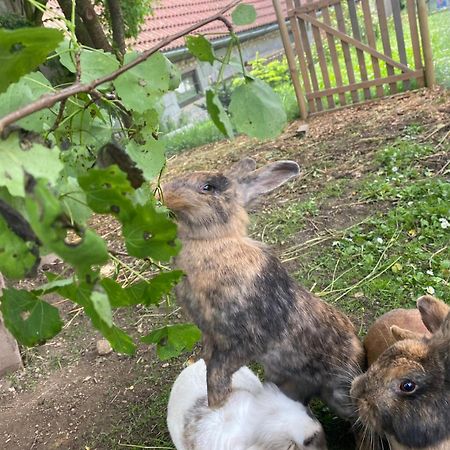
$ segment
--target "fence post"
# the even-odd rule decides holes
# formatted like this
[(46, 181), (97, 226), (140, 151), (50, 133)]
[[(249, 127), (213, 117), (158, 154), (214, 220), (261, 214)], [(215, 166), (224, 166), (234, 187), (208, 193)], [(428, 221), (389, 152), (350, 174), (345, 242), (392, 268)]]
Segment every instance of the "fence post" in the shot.
[(295, 61), (295, 57), (291, 45), (287, 28), (279, 0), (272, 0), (279, 26), (281, 36), (285, 50), (290, 73), (299, 107), (300, 115), (301, 119), (305, 120), (307, 117), (307, 108), (302, 88), (300, 83)]
[(425, 0), (417, 0), (419, 25), (422, 43), (422, 47), (423, 51), (425, 68), (425, 82), (427, 87), (433, 87), (435, 83), (435, 78), (433, 62), (431, 43), (429, 30), (428, 17), (428, 13), (427, 6)]

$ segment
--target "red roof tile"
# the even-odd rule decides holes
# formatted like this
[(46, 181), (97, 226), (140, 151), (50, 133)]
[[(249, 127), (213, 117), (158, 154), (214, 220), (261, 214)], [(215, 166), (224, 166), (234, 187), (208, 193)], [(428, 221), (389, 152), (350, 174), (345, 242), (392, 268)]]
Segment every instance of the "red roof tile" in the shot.
[[(148, 17), (140, 33), (133, 46), (136, 50), (141, 51), (148, 49), (155, 45), (163, 39), (180, 31), (212, 15), (228, 5), (231, 0), (190, 0), (186, 1), (178, 0), (160, 0), (153, 8), (154, 14)], [(254, 23), (249, 25), (236, 27), (237, 33), (277, 22), (272, 2), (272, 0), (245, 0), (245, 3), (251, 4), (255, 7), (257, 14), (257, 18)], [(213, 33), (207, 37), (213, 39), (221, 36), (221, 33), (227, 33), (227, 27), (220, 21), (215, 21), (205, 26), (198, 30), (199, 33)], [(185, 46), (184, 37), (173, 42), (164, 48), (163, 51)], [(285, 2), (281, 0), (282, 7), (286, 12)], [(225, 14), (228, 19), (231, 15), (231, 11)]]

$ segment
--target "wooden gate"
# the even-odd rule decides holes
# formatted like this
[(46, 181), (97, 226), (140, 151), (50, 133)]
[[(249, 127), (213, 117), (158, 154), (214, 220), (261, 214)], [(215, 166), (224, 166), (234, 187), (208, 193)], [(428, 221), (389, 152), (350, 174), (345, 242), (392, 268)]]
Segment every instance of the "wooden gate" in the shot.
[[(372, 4), (367, 0), (285, 0), (295, 48), (294, 54), (281, 7), (278, 0), (272, 0), (279, 19), (281, 32), (302, 118), (318, 112), (394, 94), (401, 90), (430, 86), (434, 83), (434, 77), (425, 0), (406, 0), (403, 23), (400, 0), (371, 0)], [(413, 52), (407, 52), (405, 40), (409, 42)], [(298, 68), (301, 76), (303, 89), (298, 80)], [(387, 7), (391, 9), (391, 20), (387, 14)]]

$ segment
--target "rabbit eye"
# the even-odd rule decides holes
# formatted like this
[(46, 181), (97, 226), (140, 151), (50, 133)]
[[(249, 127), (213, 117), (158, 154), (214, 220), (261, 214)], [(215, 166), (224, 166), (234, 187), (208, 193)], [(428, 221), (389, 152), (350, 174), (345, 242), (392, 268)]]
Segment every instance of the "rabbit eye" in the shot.
[(410, 380), (403, 380), (400, 385), (400, 389), (401, 391), (409, 394), (415, 391), (417, 387), (416, 383)]
[(207, 183), (205, 184), (201, 187), (201, 191), (206, 192), (210, 192), (214, 191), (215, 188), (214, 187), (212, 184)]

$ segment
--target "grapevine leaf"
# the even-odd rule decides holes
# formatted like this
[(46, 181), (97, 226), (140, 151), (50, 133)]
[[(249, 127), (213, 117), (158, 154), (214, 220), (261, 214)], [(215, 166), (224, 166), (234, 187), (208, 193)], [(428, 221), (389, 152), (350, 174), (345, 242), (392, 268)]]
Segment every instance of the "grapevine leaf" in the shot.
[[(174, 89), (179, 85), (180, 79), (180, 75), (177, 68), (162, 54), (158, 52), (153, 55), (141, 64), (119, 76), (114, 82), (116, 89), (126, 108), (140, 113), (153, 108), (160, 97), (168, 91)], [(125, 54), (124, 62), (128, 63), (134, 60), (139, 55), (134, 52)]]
[(44, 301), (40, 300), (37, 296), (30, 292), (24, 290), (8, 289), (4, 289), (1, 301), (1, 309), (6, 327), (21, 344), (28, 346), (33, 346), (41, 343), (55, 336), (62, 328), (62, 322), (60, 318), (58, 309)]
[(119, 63), (113, 54), (98, 50), (94, 51), (88, 50), (83, 50), (80, 55), (81, 75), (81, 83), (88, 83), (100, 77), (111, 73), (118, 69)]
[(133, 207), (130, 196), (133, 191), (126, 175), (117, 166), (113, 165), (105, 169), (92, 169), (86, 175), (78, 177), (78, 182), (86, 194), (87, 202), (90, 208), (96, 212), (102, 214), (108, 214), (112, 213), (118, 216), (123, 221), (133, 213)]
[(139, 169), (143, 172), (145, 179), (151, 180), (158, 176), (165, 164), (165, 150), (162, 141), (149, 137), (146, 142), (145, 146), (141, 146), (132, 140), (126, 147), (127, 153), (136, 164)]
[(84, 225), (86, 222), (92, 215), (92, 210), (87, 205), (86, 196), (79, 185), (77, 179), (69, 176), (70, 177), (64, 177), (59, 180), (57, 187), (59, 198), (64, 211), (68, 216), (72, 224), (76, 223)]
[(150, 257), (162, 261), (166, 261), (179, 252), (180, 246), (180, 242), (176, 239), (177, 231), (177, 227), (175, 223), (170, 220), (165, 212), (158, 211), (152, 203), (149, 202), (144, 205), (136, 205), (135, 214), (132, 218), (123, 224), (123, 233), (126, 245), (129, 255), (141, 258)]
[(212, 45), (204, 36), (187, 36), (185, 39), (187, 47), (191, 54), (201, 61), (208, 62), (211, 64), (213, 64), (216, 58), (215, 57)]
[(175, 270), (175, 271), (159, 273), (151, 279), (147, 281), (142, 281), (122, 289), (120, 284), (110, 278), (106, 278), (101, 281), (102, 286), (108, 294), (110, 303), (112, 308), (142, 304), (148, 306), (152, 304), (158, 304), (162, 296), (168, 294), (171, 290), (173, 285), (177, 283), (183, 274), (183, 271)]
[(233, 24), (238, 26), (243, 25), (247, 25), (252, 23), (256, 20), (257, 14), (255, 8), (249, 4), (241, 3), (234, 9), (231, 15)]
[(230, 120), (219, 98), (214, 91), (210, 90), (206, 90), (206, 104), (208, 112), (212, 120), (216, 126), (223, 134), (231, 139), (234, 137), (233, 128)]
[[(9, 113), (17, 110), (33, 102), (43, 95), (54, 91), (47, 79), (39, 72), (36, 72), (27, 75), (22, 78), (16, 83), (10, 85), (6, 91), (0, 95), (0, 117), (4, 116)], [(53, 123), (55, 118), (50, 109), (44, 109), (17, 121), (18, 125), (25, 129), (40, 132), (46, 128), (49, 128)]]
[(23, 28), (11, 30), (0, 29), (0, 62), (2, 69), (2, 75), (0, 79), (0, 92), (5, 91), (10, 84), (16, 82), (22, 76), (35, 69), (40, 63), (44, 62), (48, 54), (56, 48), (58, 44), (63, 38), (63, 33), (53, 28), (36, 27), (32, 28)]
[(76, 73), (75, 60), (75, 56), (76, 48), (72, 44), (70, 40), (64, 39), (58, 46), (56, 50), (60, 60), (60, 63), (72, 73)]
[(113, 321), (111, 307), (107, 294), (94, 290), (91, 295), (92, 304), (95, 310), (99, 317), (107, 326), (112, 327), (113, 325)]
[(25, 241), (9, 228), (7, 223), (0, 214), (0, 273), (3, 273), (7, 278), (18, 279), (25, 277), (37, 264), (37, 252), (34, 248), (34, 243)]
[(11, 195), (23, 197), (25, 194), (25, 174), (27, 173), (35, 177), (45, 177), (50, 183), (55, 184), (63, 167), (59, 159), (59, 154), (56, 149), (51, 150), (37, 143), (33, 144), (29, 149), (24, 150), (21, 148), (17, 134), (12, 134), (5, 140), (0, 142), (0, 186), (5, 186), (9, 191)]
[(273, 138), (280, 134), (286, 123), (287, 117), (279, 97), (270, 87), (269, 85), (259, 80), (247, 80), (245, 84), (237, 87), (233, 92), (231, 97), (230, 110), (233, 122), (238, 131), (259, 139), (266, 139)]
[(142, 342), (149, 344), (157, 344), (157, 351), (158, 357), (162, 360), (164, 360), (178, 356), (185, 351), (191, 351), (196, 343), (201, 339), (201, 331), (194, 324), (175, 324), (156, 329), (151, 332), (147, 335), (141, 338)]
[[(28, 216), (31, 225), (36, 234), (45, 247), (58, 255), (75, 268), (78, 272), (84, 273), (89, 270), (92, 265), (103, 264), (108, 260), (108, 254), (106, 244), (96, 233), (89, 229), (78, 229), (70, 225), (69, 221), (63, 212), (61, 205), (57, 199), (48, 188), (44, 180), (39, 180), (33, 187), (26, 199), (25, 203)], [(67, 237), (67, 233), (70, 228), (74, 235), (71, 243), (66, 241)]]
[(60, 158), (63, 163), (65, 167), (65, 172), (68, 177), (77, 177), (81, 175), (85, 175), (88, 169), (94, 165), (96, 160), (95, 152), (94, 154), (88, 146), (82, 146), (72, 145), (67, 150), (61, 151)]
[(131, 337), (111, 322), (111, 327), (97, 311), (93, 304), (92, 297), (94, 286), (85, 282), (78, 284), (74, 283), (64, 286), (59, 287), (57, 292), (62, 296), (71, 300), (83, 307), (85, 312), (90, 318), (93, 324), (110, 343), (113, 349), (120, 353), (133, 354), (136, 348)]

